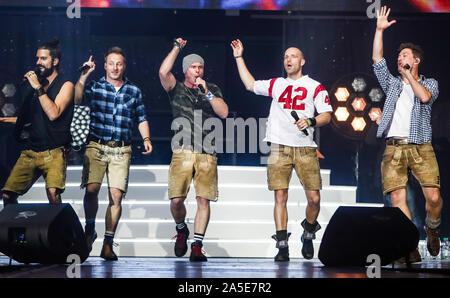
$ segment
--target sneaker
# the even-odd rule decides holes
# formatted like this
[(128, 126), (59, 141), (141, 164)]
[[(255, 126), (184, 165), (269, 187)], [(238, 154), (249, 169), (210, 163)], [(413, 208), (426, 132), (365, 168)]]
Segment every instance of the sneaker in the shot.
[(86, 241), (89, 254), (92, 250), (93, 243), (94, 243), (97, 237), (97, 234), (95, 230), (94, 229), (93, 233), (89, 234), (86, 234)]
[(118, 259), (117, 255), (114, 252), (112, 247), (115, 246), (116, 246), (114, 242), (110, 243), (104, 242), (103, 245), (101, 252), (100, 257), (106, 260), (107, 261), (117, 261)]
[(432, 256), (436, 256), (439, 254), (440, 250), (440, 244), (439, 235), (440, 231), (439, 227), (434, 229), (432, 229), (428, 227), (426, 227), (427, 241), (427, 248), (429, 252)]
[(415, 263), (420, 262), (422, 261), (421, 256), (417, 247), (414, 251), (409, 254), (409, 258), (408, 261), (407, 261), (405, 257), (403, 257), (395, 261), (395, 263), (400, 264), (404, 264), (408, 262), (410, 263)]
[(176, 240), (174, 248), (174, 252), (177, 257), (181, 257), (185, 255), (188, 249), (187, 242), (190, 233), (187, 227), (184, 228), (180, 230), (176, 229), (177, 231), (177, 235), (176, 235), (172, 238), (176, 238)]
[(277, 240), (276, 246), (279, 250), (277, 254), (274, 258), (274, 261), (279, 262), (286, 262), (290, 261), (289, 254), (288, 240), (291, 234), (292, 233), (288, 233), (288, 236), (286, 240), (278, 240), (277, 236), (276, 235), (272, 235), (272, 237), (276, 242)]
[(191, 250), (190, 261), (195, 262), (206, 262), (207, 260), (207, 258), (203, 253), (202, 249), (202, 245), (200, 245), (194, 242), (191, 246)]
[(303, 243), (302, 250), (301, 249), (302, 254), (305, 259), (312, 259), (314, 256), (314, 252), (313, 239), (315, 239), (315, 234), (318, 230), (322, 229), (321, 228), (320, 224), (316, 221), (315, 225), (312, 231), (307, 231), (305, 227), (306, 225), (306, 218), (301, 224), (301, 225), (304, 229), (304, 231), (301, 237), (301, 242)]

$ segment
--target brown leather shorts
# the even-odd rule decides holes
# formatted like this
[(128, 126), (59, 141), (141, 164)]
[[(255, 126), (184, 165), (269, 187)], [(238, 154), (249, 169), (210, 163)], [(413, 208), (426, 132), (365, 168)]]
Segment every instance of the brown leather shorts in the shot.
[(406, 188), (408, 177), (408, 169), (410, 169), (415, 178), (418, 180), (422, 187), (435, 187), (440, 188), (439, 168), (431, 142), (419, 145), (415, 144), (396, 145), (387, 145), (383, 157), (381, 168), (384, 195), (398, 189)]
[(315, 147), (292, 147), (283, 145), (273, 144), (271, 146), (271, 152), (268, 161), (267, 172), (268, 186), (269, 190), (273, 190), (288, 189), (293, 167), (297, 174), (297, 175), (305, 190), (321, 190), (322, 186), (319, 163)]

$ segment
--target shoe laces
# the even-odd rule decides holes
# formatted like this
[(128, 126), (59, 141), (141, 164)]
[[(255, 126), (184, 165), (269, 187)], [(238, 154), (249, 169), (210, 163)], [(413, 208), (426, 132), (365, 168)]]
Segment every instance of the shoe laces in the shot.
[(193, 253), (196, 255), (205, 255), (206, 251), (203, 249), (204, 248), (197, 245), (194, 245), (192, 248)]

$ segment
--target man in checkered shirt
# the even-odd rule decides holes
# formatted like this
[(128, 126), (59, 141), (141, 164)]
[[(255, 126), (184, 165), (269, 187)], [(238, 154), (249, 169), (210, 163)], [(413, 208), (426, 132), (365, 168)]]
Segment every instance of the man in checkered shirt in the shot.
[[(388, 21), (390, 10), (385, 5), (377, 14), (377, 24), (373, 46), (373, 54), (374, 70), (380, 84), (386, 94), (386, 99), (378, 130), (377, 137), (386, 139), (386, 147), (381, 165), (384, 194), (390, 194), (392, 205), (400, 208), (407, 217), (411, 220), (411, 213), (407, 205), (406, 196), (407, 179), (409, 170), (420, 183), (426, 200), (426, 231), (428, 240), (427, 247), (431, 255), (435, 256), (439, 254), (440, 247), (439, 238), (439, 231), (443, 201), (440, 192), (439, 170), (436, 158), (431, 143), (431, 108), (438, 95), (438, 82), (434, 79), (426, 78), (418, 74), (418, 70), (423, 58), (423, 52), (419, 46), (409, 43), (400, 44), (397, 62), (397, 68), (400, 76), (394, 77), (388, 70), (386, 61), (383, 57), (383, 31), (396, 22), (396, 20)], [(410, 262), (420, 261), (421, 257), (417, 249), (410, 254)]]
[(126, 60), (123, 50), (118, 47), (112, 47), (106, 52), (104, 67), (107, 75), (98, 81), (86, 82), (89, 76), (95, 69), (95, 62), (91, 58), (82, 66), (90, 66), (81, 75), (75, 87), (75, 103), (79, 104), (83, 99), (89, 103), (91, 121), (89, 135), (83, 162), (83, 170), (81, 187), (86, 189), (84, 200), (84, 207), (86, 222), (85, 232), (87, 244), (90, 251), (97, 235), (95, 231), (95, 220), (98, 208), (98, 196), (103, 179), (106, 173), (108, 184), (109, 204), (106, 211), (105, 222), (105, 236), (100, 256), (106, 260), (118, 260), (117, 256), (112, 249), (114, 236), (122, 211), (121, 202), (127, 191), (132, 149), (131, 146), (133, 125), (137, 123), (145, 150), (142, 154), (149, 154), (152, 150), (150, 138), (149, 126), (145, 112), (140, 89), (128, 80), (124, 75), (126, 67)]

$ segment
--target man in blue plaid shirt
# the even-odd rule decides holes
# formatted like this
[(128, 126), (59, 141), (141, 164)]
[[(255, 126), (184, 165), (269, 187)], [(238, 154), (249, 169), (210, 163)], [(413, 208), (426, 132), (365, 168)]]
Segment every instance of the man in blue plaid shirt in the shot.
[[(439, 170), (436, 158), (431, 143), (431, 108), (439, 93), (437, 80), (419, 76), (418, 70), (423, 58), (423, 52), (419, 46), (410, 43), (400, 44), (397, 62), (397, 69), (401, 76), (395, 77), (388, 70), (386, 61), (383, 57), (383, 31), (397, 21), (388, 21), (390, 10), (385, 5), (377, 14), (377, 24), (373, 46), (373, 54), (374, 70), (380, 84), (386, 94), (386, 98), (381, 119), (377, 133), (377, 137), (386, 139), (386, 147), (381, 165), (384, 194), (390, 194), (392, 206), (400, 208), (407, 217), (411, 219), (411, 213), (406, 202), (406, 187), (408, 179), (408, 171), (410, 171), (420, 183), (426, 200), (426, 231), (428, 240), (427, 245), (428, 250), (432, 256), (438, 255), (440, 250), (439, 231), (443, 201), (439, 191), (440, 187)], [(417, 249), (408, 256), (411, 262), (420, 261), (421, 257)]]
[(91, 81), (84, 87), (88, 77), (95, 69), (95, 64), (91, 56), (88, 62), (83, 64), (90, 67), (82, 73), (75, 87), (75, 103), (78, 104), (84, 99), (89, 102), (91, 113), (90, 133), (83, 162), (82, 188), (86, 187), (84, 199), (84, 206), (86, 221), (86, 226), (85, 230), (89, 251), (91, 250), (96, 237), (95, 226), (95, 220), (98, 208), (98, 195), (104, 175), (106, 174), (109, 188), (109, 204), (107, 208), (105, 220), (105, 238), (100, 256), (106, 260), (117, 260), (117, 256), (112, 249), (114, 235), (120, 218), (122, 209), (121, 204), (122, 199), (127, 191), (129, 172), (131, 161), (131, 152), (132, 130), (136, 121), (146, 151), (142, 154), (149, 154), (152, 150), (148, 123), (140, 89), (128, 80), (124, 75), (126, 64), (125, 55), (120, 47), (111, 47), (106, 54), (104, 67), (106, 71), (106, 76), (97, 81)]

